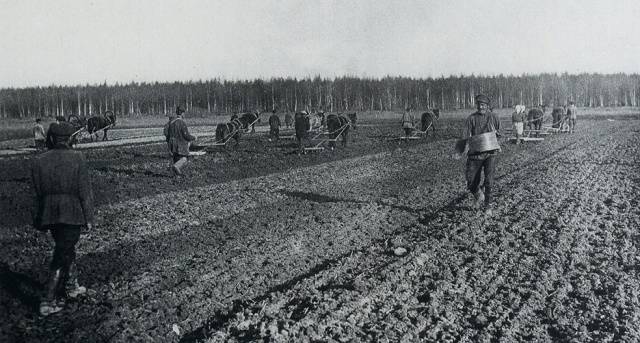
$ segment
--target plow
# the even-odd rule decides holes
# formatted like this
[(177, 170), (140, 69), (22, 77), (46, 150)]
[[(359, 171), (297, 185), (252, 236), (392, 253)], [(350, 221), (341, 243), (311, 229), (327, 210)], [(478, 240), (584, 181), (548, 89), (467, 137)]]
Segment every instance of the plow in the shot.
[[(342, 126), (336, 130), (332, 132), (321, 131), (311, 138), (311, 142), (317, 142), (313, 146), (304, 148), (304, 152), (311, 151), (319, 151), (324, 150), (323, 146), (325, 143), (334, 142), (334, 143), (338, 141), (346, 129), (350, 127), (350, 122)], [(326, 136), (334, 135), (332, 134), (336, 134), (335, 138), (331, 138)]]

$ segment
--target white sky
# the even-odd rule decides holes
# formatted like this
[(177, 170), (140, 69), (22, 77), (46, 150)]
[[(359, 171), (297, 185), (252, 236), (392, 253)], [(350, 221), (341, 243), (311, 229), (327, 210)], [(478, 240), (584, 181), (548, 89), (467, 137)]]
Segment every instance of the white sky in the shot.
[(389, 0), (385, 1), (337, 0), (178, 0), (0, 0), (0, 87), (16, 87), (57, 84), (67, 85), (140, 81), (180, 81), (216, 78), (239, 79), (319, 75), (326, 77), (347, 75), (376, 77), (399, 75), (417, 77), (434, 77), (463, 74), (512, 74), (550, 72), (640, 72), (640, 0), (506, 0), (494, 1), (472, 0)]

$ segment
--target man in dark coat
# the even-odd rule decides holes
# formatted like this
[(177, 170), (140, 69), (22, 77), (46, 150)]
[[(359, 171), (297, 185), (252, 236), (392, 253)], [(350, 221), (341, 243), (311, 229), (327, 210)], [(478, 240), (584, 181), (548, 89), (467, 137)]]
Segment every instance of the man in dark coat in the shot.
[(302, 111), (295, 114), (295, 123), (294, 121), (297, 144), (298, 142), (299, 153), (303, 153), (303, 140), (307, 139), (308, 132), (310, 129), (310, 120), (309, 115), (306, 111)]
[(272, 112), (272, 114), (269, 118), (270, 134), (275, 140), (279, 140), (279, 129), (281, 125), (280, 119), (278, 115), (277, 116), (276, 111), (275, 108)]
[(40, 231), (50, 231), (55, 242), (55, 246), (50, 267), (50, 275), (47, 283), (46, 294), (40, 305), (40, 314), (44, 316), (61, 311), (64, 305), (64, 301), (56, 301), (56, 295), (59, 285), (64, 284), (67, 296), (74, 298), (86, 292), (86, 288), (78, 285), (74, 263), (76, 254), (75, 247), (79, 239), (81, 227), (85, 225), (90, 231), (93, 226), (93, 198), (85, 159), (83, 153), (70, 149), (69, 140), (75, 129), (71, 124), (64, 122), (52, 124), (49, 129), (49, 136), (51, 140), (52, 149), (36, 157), (32, 166), (32, 181), (35, 193), (33, 216), (33, 226)]
[[(496, 160), (496, 155), (500, 150), (499, 148), (494, 150), (477, 153), (468, 152), (465, 173), (467, 184), (467, 189), (475, 196), (475, 205), (479, 207), (484, 201), (484, 210), (487, 215), (492, 215), (492, 196), (491, 192), (494, 179)], [(500, 126), (500, 122), (490, 109), (490, 100), (487, 96), (480, 94), (475, 97), (477, 111), (467, 117), (464, 126), (462, 140), (467, 141), (470, 137), (493, 131), (499, 134)], [(484, 193), (480, 188), (481, 175), (484, 170)]]
[(176, 175), (181, 176), (183, 174), (181, 169), (187, 161), (187, 157), (189, 156), (189, 144), (197, 138), (190, 134), (187, 126), (183, 118), (183, 113), (185, 112), (179, 105), (176, 109), (176, 118), (170, 121), (168, 125), (165, 126), (164, 130), (164, 134), (167, 140), (169, 150), (172, 154), (173, 160), (173, 164), (172, 169)]

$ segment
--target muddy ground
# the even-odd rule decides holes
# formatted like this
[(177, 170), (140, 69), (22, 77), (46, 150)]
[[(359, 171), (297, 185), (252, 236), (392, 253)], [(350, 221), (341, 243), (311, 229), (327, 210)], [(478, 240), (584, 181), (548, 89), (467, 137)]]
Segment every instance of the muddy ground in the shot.
[[(488, 217), (474, 208), (464, 189), (464, 161), (450, 158), (460, 121), (445, 121), (434, 137), (400, 144), (385, 139), (400, 134), (397, 124), (380, 121), (358, 128), (347, 148), (298, 156), (291, 142), (269, 142), (261, 136), (247, 136), (237, 148), (226, 151), (214, 150), (193, 159), (184, 178), (173, 178), (167, 169), (169, 158), (163, 145), (86, 150), (97, 204), (97, 227), (83, 236), (77, 250), (81, 283), (90, 288), (90, 295), (69, 303), (63, 312), (43, 319), (36, 314), (52, 246), (51, 238), (30, 228), (29, 157), (0, 159), (0, 206), (3, 214), (0, 257), (0, 341), (40, 342), (219, 341), (531, 341), (640, 341), (639, 211), (640, 177), (638, 173), (640, 120), (582, 120), (576, 133), (551, 135), (542, 142), (518, 146), (502, 141), (503, 151), (498, 160), (495, 213)], [(392, 253), (397, 246), (409, 250), (403, 257)]]

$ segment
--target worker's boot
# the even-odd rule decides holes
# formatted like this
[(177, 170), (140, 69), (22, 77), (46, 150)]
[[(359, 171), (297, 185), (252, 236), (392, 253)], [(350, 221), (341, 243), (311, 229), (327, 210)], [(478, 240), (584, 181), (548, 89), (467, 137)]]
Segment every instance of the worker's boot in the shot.
[(56, 301), (56, 292), (58, 284), (62, 275), (62, 269), (58, 269), (50, 272), (50, 275), (47, 283), (46, 290), (45, 298), (41, 301), (39, 309), (40, 315), (45, 316), (55, 313), (60, 312), (64, 306), (64, 302)]
[(182, 173), (181, 169), (187, 161), (187, 158), (185, 157), (181, 157), (175, 164), (174, 162), (173, 169), (174, 173), (178, 176), (183, 176), (183, 171)]
[(478, 189), (474, 194), (475, 201), (474, 202), (474, 207), (479, 208), (484, 204), (484, 194), (482, 190), (480, 189)]
[(77, 280), (77, 270), (73, 262), (69, 268), (69, 270), (65, 283), (65, 289), (67, 296), (71, 298), (75, 298), (81, 295), (86, 293), (86, 287), (80, 286)]

